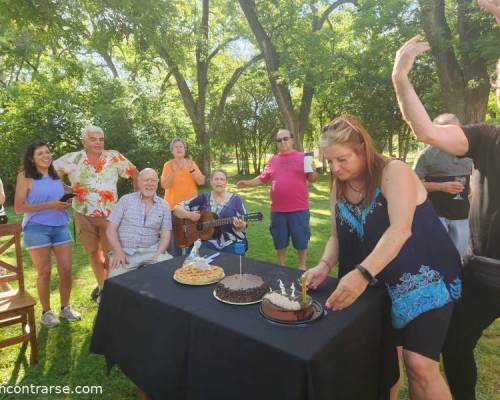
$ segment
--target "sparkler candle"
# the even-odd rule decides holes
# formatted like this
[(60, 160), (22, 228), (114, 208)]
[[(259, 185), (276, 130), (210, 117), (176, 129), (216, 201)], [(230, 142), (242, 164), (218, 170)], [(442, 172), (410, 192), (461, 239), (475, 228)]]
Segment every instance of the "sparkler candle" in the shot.
[(306, 304), (307, 300), (307, 289), (306, 280), (304, 276), (302, 276), (301, 279), (301, 300), (302, 304)]

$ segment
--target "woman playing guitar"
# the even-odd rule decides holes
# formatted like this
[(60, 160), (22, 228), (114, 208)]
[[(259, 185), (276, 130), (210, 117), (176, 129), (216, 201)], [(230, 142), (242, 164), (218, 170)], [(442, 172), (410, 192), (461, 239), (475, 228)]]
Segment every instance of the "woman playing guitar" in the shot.
[(237, 241), (243, 241), (247, 248), (247, 242), (245, 229), (246, 225), (244, 218), (237, 218), (245, 215), (246, 211), (241, 198), (237, 195), (226, 191), (227, 181), (227, 173), (221, 169), (215, 169), (210, 176), (210, 183), (212, 188), (211, 192), (201, 194), (191, 199), (180, 203), (175, 207), (173, 212), (175, 217), (192, 221), (198, 223), (202, 217), (207, 212), (212, 212), (219, 218), (224, 218), (233, 217), (232, 224), (220, 225), (213, 236), (209, 238), (201, 234), (202, 243), (201, 247), (224, 252), (235, 253), (234, 246)]

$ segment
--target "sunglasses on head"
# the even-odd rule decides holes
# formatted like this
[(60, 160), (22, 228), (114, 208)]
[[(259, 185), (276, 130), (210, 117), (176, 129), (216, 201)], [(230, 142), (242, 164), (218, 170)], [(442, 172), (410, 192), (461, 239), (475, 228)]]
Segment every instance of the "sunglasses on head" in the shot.
[(292, 138), (292, 136), (285, 136), (287, 137), (277, 138), (276, 141), (277, 143), (286, 142)]
[(339, 130), (344, 129), (346, 125), (347, 125), (351, 128), (358, 133), (360, 133), (359, 129), (357, 128), (351, 123), (346, 119), (343, 118), (339, 118), (334, 121), (330, 123), (323, 127), (322, 132), (323, 133), (329, 130)]

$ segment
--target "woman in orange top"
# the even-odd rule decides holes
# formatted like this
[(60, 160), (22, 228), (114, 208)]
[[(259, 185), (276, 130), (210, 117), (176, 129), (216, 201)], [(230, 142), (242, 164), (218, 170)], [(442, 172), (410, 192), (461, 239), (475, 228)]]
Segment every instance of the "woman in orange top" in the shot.
[[(163, 169), (161, 177), (161, 187), (165, 189), (165, 199), (169, 205), (172, 211), (178, 203), (192, 198), (198, 195), (197, 186), (205, 184), (205, 177), (191, 157), (185, 158), (186, 148), (186, 143), (180, 138), (174, 138), (170, 144), (170, 148), (173, 158), (165, 163)], [(175, 256), (182, 255), (182, 249), (176, 246), (173, 235), (172, 235), (169, 248), (169, 253)], [(176, 218), (173, 214), (171, 218)]]
[(184, 141), (180, 138), (174, 138), (170, 144), (170, 148), (173, 158), (165, 163), (161, 177), (161, 187), (165, 189), (165, 199), (169, 205), (172, 211), (178, 203), (196, 196), (198, 194), (197, 189), (197, 185), (203, 185), (205, 182), (205, 177), (191, 157), (185, 159), (186, 146)]

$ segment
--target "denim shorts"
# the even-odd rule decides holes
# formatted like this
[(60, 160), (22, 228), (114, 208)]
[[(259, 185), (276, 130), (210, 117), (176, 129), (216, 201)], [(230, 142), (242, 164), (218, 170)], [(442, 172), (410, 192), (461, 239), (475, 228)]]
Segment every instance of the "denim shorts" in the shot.
[(51, 226), (30, 222), (23, 228), (25, 249), (33, 249), (51, 246), (55, 246), (67, 243), (71, 243), (73, 240), (67, 225), (57, 226)]
[(272, 235), (275, 249), (283, 249), (287, 247), (289, 242), (289, 238), (292, 238), (293, 247), (297, 250), (305, 250), (307, 249), (310, 236), (310, 226), (309, 222), (310, 218), (310, 214), (309, 210), (302, 210), (304, 211), (288, 212), (271, 212), (271, 223), (269, 227), (271, 235)]

